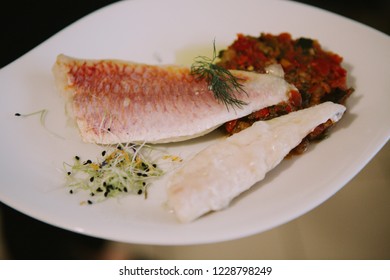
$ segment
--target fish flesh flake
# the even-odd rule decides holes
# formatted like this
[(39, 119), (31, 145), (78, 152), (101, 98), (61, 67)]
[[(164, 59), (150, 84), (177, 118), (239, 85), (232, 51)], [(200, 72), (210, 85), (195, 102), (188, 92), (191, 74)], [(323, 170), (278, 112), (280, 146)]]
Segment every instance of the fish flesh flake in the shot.
[(301, 142), (303, 138), (311, 132), (319, 125), (328, 121), (337, 122), (342, 116), (345, 110), (344, 106), (330, 102), (326, 102), (316, 106), (294, 112), (266, 121), (255, 122), (251, 127), (211, 145), (200, 152), (177, 169), (169, 178), (168, 189), (168, 205), (173, 211), (180, 222), (190, 222), (211, 211), (220, 210), (228, 206), (231, 200), (264, 178), (266, 173), (278, 165), (289, 152)]
[(59, 55), (53, 67), (53, 73), (57, 87), (66, 98), (68, 110), (76, 122), (83, 140), (88, 143), (105, 144), (112, 144), (130, 142), (140, 142), (159, 143), (180, 141), (197, 137), (206, 134), (228, 121), (242, 117), (265, 107), (288, 101), (291, 91), (297, 89), (292, 85), (286, 82), (283, 77), (283, 72), (272, 71), (268, 74), (261, 74), (244, 71), (232, 70), (231, 73), (237, 78), (241, 79), (245, 93), (234, 93), (235, 97), (247, 103), (241, 108), (231, 108), (227, 109), (226, 105), (216, 99), (205, 81), (198, 79), (190, 74), (190, 68), (172, 65), (162, 66), (149, 65), (115, 60), (91, 60), (77, 59), (63, 55)]

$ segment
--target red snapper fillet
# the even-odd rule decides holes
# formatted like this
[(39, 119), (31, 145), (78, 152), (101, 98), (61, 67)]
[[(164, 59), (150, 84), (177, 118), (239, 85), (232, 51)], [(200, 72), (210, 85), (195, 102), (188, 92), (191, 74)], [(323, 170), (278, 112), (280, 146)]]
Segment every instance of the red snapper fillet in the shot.
[(203, 135), (213, 130), (225, 122), (245, 116), (255, 111), (284, 101), (288, 101), (291, 91), (296, 91), (295, 87), (284, 80), (282, 70), (275, 65), (266, 75), (243, 71), (234, 70), (230, 72), (237, 78), (241, 79), (245, 93), (236, 93), (234, 97), (248, 103), (240, 108), (231, 108), (227, 109), (226, 105), (216, 99), (204, 80), (200, 80), (191, 75), (189, 67), (171, 66), (157, 66), (114, 60), (92, 60), (76, 59), (63, 55), (59, 55), (53, 67), (53, 72), (57, 87), (67, 99), (67, 105), (78, 126), (82, 139), (86, 142), (101, 144), (112, 144), (130, 142), (140, 142), (159, 143), (179, 141), (189, 139)]

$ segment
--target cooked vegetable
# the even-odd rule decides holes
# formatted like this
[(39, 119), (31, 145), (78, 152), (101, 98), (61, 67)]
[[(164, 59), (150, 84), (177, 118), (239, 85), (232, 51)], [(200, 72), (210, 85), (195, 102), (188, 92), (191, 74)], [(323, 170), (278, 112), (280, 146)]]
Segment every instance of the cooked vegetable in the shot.
[[(306, 38), (293, 39), (289, 33), (283, 33), (276, 35), (266, 33), (262, 33), (259, 37), (248, 36), (242, 34), (238, 34), (237, 38), (227, 49), (220, 52), (218, 65), (227, 69), (247, 70), (262, 73), (266, 71), (266, 67), (276, 63), (281, 65), (285, 73), (285, 79), (290, 83), (297, 87), (301, 96), (301, 104), (295, 108), (297, 110), (313, 106), (323, 102), (330, 101), (344, 105), (346, 100), (355, 90), (347, 85), (347, 73), (342, 64), (342, 57), (335, 53), (323, 49), (317, 40)], [(256, 118), (256, 112), (246, 118), (240, 119), (238, 123), (243, 122), (253, 123), (253, 120), (265, 120), (262, 118)], [(280, 110), (280, 115), (290, 113), (287, 111)]]
[[(290, 113), (290, 112), (310, 107), (330, 100), (335, 103), (344, 104), (353, 92), (354, 88), (347, 86), (347, 72), (342, 64), (343, 58), (337, 54), (324, 49), (317, 40), (303, 37), (295, 39), (288, 33), (282, 33), (275, 35), (261, 32), (260, 37), (238, 34), (237, 39), (228, 47), (219, 53), (219, 59), (218, 65), (227, 69), (245, 70), (263, 73), (269, 65), (280, 64), (283, 68), (286, 81), (294, 85), (298, 90), (295, 95), (291, 97), (289, 101), (265, 108), (241, 118), (225, 123), (226, 131), (230, 134), (236, 133), (250, 126), (255, 122), (261, 120), (267, 120)], [(294, 152), (304, 151), (310, 141), (323, 138), (323, 134), (318, 132), (317, 137), (311, 137), (302, 141), (301, 147), (297, 147)], [(326, 132), (326, 128), (321, 131)]]

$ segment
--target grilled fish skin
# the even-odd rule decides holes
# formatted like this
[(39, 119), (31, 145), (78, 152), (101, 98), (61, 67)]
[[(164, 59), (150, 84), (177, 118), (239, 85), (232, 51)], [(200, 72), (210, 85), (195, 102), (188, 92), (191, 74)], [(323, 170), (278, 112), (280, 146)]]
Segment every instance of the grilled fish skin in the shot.
[(300, 143), (302, 139), (319, 125), (329, 120), (336, 122), (341, 118), (345, 110), (344, 106), (330, 102), (326, 102), (319, 105), (298, 111), (267, 121), (259, 121), (242, 131), (207, 147), (181, 166), (172, 176), (168, 184), (168, 205), (173, 211), (180, 222), (190, 222), (211, 211), (220, 210), (228, 206), (231, 200), (264, 178), (267, 172), (277, 166), (290, 151)]
[(118, 60), (93, 60), (77, 59), (61, 54), (57, 58), (53, 68), (53, 73), (57, 87), (67, 99), (68, 106), (70, 113), (77, 123), (83, 141), (90, 143), (103, 144), (113, 144), (129, 142), (140, 142), (159, 143), (181, 141), (197, 137), (206, 134), (226, 122), (249, 114), (254, 111), (289, 100), (290, 91), (297, 89), (283, 79), (283, 74), (259, 74), (243, 71), (230, 71), (238, 78), (243, 79), (244, 90), (247, 94), (241, 93), (235, 97), (249, 104), (242, 107), (228, 110), (224, 104), (215, 99), (206, 82), (197, 80), (190, 72), (189, 67), (171, 66), (156, 66), (129, 62)]

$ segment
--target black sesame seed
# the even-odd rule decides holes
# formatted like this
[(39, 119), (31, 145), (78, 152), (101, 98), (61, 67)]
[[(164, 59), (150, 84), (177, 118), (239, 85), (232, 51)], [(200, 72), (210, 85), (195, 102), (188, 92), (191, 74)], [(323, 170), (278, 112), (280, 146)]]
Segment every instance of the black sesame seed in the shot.
[(111, 128), (106, 129), (110, 132), (111, 130)]
[[(98, 192), (103, 192), (103, 190), (99, 187), (95, 190)], [(105, 183), (105, 182), (104, 181), (104, 183)]]
[(75, 156), (76, 161), (77, 160), (80, 160), (80, 157), (79, 156)]
[(90, 180), (90, 182), (93, 182), (94, 181), (94, 177), (91, 177)]
[(137, 172), (136, 174), (137, 176), (141, 176), (144, 175), (140, 172)]
[(94, 203), (90, 200), (86, 201), (89, 203), (87, 204), (92, 204)]
[(142, 174), (143, 177), (148, 177), (148, 174)]
[(15, 116), (21, 116), (21, 114), (19, 113), (15, 113)]
[(141, 190), (142, 189), (138, 190), (138, 195), (140, 195), (144, 192)]
[(73, 194), (73, 190), (70, 190), (69, 193), (72, 194)]
[(155, 169), (157, 166), (157, 164), (152, 164), (152, 165)]
[(102, 151), (102, 156), (104, 157), (106, 155), (106, 151), (104, 151), (106, 150)]
[(124, 192), (128, 192), (128, 191), (127, 187), (124, 187)]
[(142, 185), (145, 186), (146, 184), (146, 182), (142, 182)]
[(71, 175), (71, 172), (69, 171), (68, 170), (67, 175)]
[(94, 196), (95, 195), (92, 191), (90, 194), (90, 196)]

